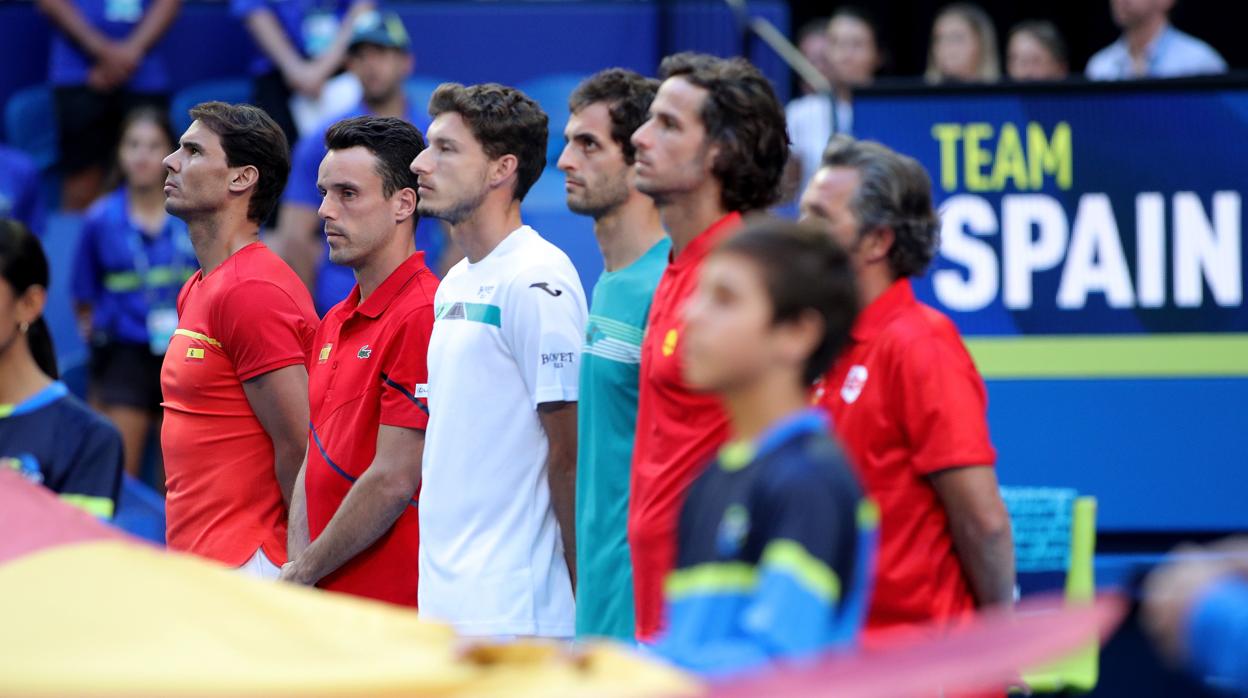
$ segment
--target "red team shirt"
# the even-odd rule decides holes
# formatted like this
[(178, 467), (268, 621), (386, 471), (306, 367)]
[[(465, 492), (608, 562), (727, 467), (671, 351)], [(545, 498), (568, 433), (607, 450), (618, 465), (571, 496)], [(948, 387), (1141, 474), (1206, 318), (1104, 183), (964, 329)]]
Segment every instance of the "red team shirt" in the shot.
[(264, 245), (256, 241), (233, 254), (205, 278), (201, 270), (185, 283), (176, 303), (180, 321), (164, 358), (161, 374), (164, 414), (161, 440), (167, 479), (167, 547), (215, 559), (231, 566), (241, 566), (261, 548), (275, 566), (286, 562), (286, 510), (275, 475), (273, 443), (253, 412), (243, 389), (243, 382), (281, 368), (304, 363), (317, 320), (309, 292), (293, 271)]
[(867, 638), (880, 629), (946, 618), (954, 625), (975, 612), (974, 598), (953, 546), (945, 510), (925, 476), (956, 466), (993, 465), (996, 456), (988, 436), (985, 386), (951, 319), (915, 299), (909, 279), (900, 279), (861, 313), (851, 332), (851, 342), (816, 389), (815, 399), (831, 413), (836, 434), (851, 456), (868, 491), (882, 510), (874, 591), (867, 622)]
[[(379, 425), (425, 430), (428, 421), (426, 353), (434, 321), (433, 299), (439, 281), (425, 265), (423, 253), (416, 252), (401, 265), (361, 304), (358, 284), (347, 298), (329, 311), (318, 328), (308, 364), (311, 422), (305, 479), (309, 531), (312, 541), (319, 537), (354, 483), (368, 468), (375, 457)], [(388, 532), (342, 567), (319, 582), (319, 587), (414, 607), (417, 603), (418, 511), (413, 500)]]
[(652, 641), (662, 625), (663, 581), (675, 564), (678, 517), (688, 488), (729, 437), (727, 416), (718, 397), (692, 391), (683, 381), (680, 342), (685, 326), (684, 305), (695, 290), (702, 261), (721, 239), (741, 225), (741, 214), (730, 213), (698, 236), (668, 265), (656, 289), (641, 350), (640, 383), (636, 436), (632, 467), (628, 530), (633, 569), (637, 639)]

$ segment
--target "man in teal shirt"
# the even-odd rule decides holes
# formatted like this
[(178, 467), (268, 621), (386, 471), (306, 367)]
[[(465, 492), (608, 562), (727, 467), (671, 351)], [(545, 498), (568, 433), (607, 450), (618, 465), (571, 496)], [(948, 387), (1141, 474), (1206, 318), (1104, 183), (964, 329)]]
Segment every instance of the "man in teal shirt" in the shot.
[(592, 217), (605, 268), (594, 289), (580, 374), (576, 524), (578, 584), (576, 629), (578, 637), (607, 637), (630, 642), (634, 635), (632, 569), (627, 534), (630, 470), (637, 411), (641, 343), (654, 291), (669, 258), (670, 241), (665, 235), (653, 199), (638, 192), (634, 186), (632, 133), (644, 122), (659, 83), (630, 71), (610, 68), (587, 78), (572, 94), (568, 103), (571, 113), (565, 132), (567, 143), (557, 165), (566, 175), (567, 204), (573, 212)]

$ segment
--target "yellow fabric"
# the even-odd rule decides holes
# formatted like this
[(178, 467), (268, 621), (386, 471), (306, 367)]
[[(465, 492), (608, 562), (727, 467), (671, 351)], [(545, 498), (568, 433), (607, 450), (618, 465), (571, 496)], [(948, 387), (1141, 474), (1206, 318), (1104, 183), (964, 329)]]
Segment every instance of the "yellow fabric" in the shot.
[(832, 605), (838, 601), (841, 595), (841, 582), (836, 572), (822, 561), (809, 553), (805, 547), (793, 540), (777, 539), (769, 543), (763, 551), (761, 558), (762, 566), (780, 569), (786, 572), (808, 592), (825, 603)]
[(64, 502), (84, 510), (96, 517), (107, 519), (111, 519), (114, 513), (115, 505), (112, 498), (69, 493), (63, 493), (58, 496)]
[(531, 642), (466, 653), (450, 628), (418, 619), (412, 610), (286, 584), (257, 580), (197, 559), (123, 542), (91, 542), (57, 547), (0, 564), (0, 694), (31, 696), (432, 696), (598, 696), (697, 695), (701, 689), (684, 675), (612, 646), (593, 646), (574, 662), (565, 651)]
[(179, 328), (174, 330), (175, 335), (185, 336), (189, 338), (205, 342), (217, 347), (222, 347), (220, 341), (198, 332), (181, 328)]

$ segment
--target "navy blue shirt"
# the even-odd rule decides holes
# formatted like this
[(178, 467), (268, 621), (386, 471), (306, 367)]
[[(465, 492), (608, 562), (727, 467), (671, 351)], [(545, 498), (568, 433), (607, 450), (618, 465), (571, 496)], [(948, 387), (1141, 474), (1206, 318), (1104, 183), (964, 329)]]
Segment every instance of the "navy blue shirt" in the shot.
[(654, 649), (683, 667), (712, 677), (749, 671), (779, 660), (797, 658), (855, 644), (864, 620), (872, 570), (878, 512), (865, 495), (840, 448), (830, 437), (826, 416), (812, 408), (778, 422), (754, 443), (730, 443), (692, 485), (679, 520), (677, 565), (665, 582), (667, 628)]
[(130, 216), (124, 187), (107, 195), (90, 208), (84, 222), (74, 267), (73, 294), (75, 301), (93, 305), (93, 329), (96, 341), (116, 341), (145, 344), (149, 342), (148, 315), (154, 308), (174, 308), (180, 288), (198, 267), (185, 222), (171, 215), (167, 216), (163, 228), (155, 236), (143, 232)]
[[(292, 46), (305, 57), (314, 57), (324, 51), (332, 40), (339, 23), (351, 6), (351, 0), (230, 0), (230, 12), (242, 22), (254, 12), (266, 9), (274, 13), (275, 17), (285, 32)], [(274, 69), (272, 60), (261, 52), (252, 61), (250, 70), (253, 75), (262, 75)]]
[(44, 486), (61, 496), (63, 500), (102, 518), (111, 518), (115, 510), (123, 472), (122, 447), (120, 436), (115, 428), (69, 393), (65, 385), (57, 381), (23, 402), (13, 405), (0, 403), (0, 467), (15, 470), (31, 481)]
[[(292, 152), (292, 165), (288, 182), (283, 194), (283, 203), (304, 206), (314, 209), (320, 208), (322, 198), (317, 186), (319, 167), (327, 152), (324, 135), (330, 126), (338, 121), (370, 114), (366, 106), (361, 103), (351, 110), (327, 120), (311, 132), (298, 140)], [(332, 307), (346, 298), (355, 286), (356, 281), (351, 268), (330, 263), (328, 244), (323, 244), (313, 296), (317, 314), (323, 317)], [(417, 249), (425, 253), (425, 259), (435, 265), (444, 248), (444, 235), (438, 220), (425, 217), (418, 222), (415, 232), (415, 242)], [(405, 119), (424, 134), (430, 123), (429, 116), (409, 100)]]
[[(133, 32), (150, 7), (150, 0), (74, 0), (74, 4), (87, 22), (98, 31), (114, 40), (124, 40)], [(94, 62), (74, 41), (58, 30), (53, 30), (49, 72), (50, 83), (59, 86), (71, 86), (86, 85), (89, 70)], [(126, 85), (129, 90), (145, 93), (164, 93), (169, 91), (170, 81), (162, 45), (159, 41), (144, 57)]]
[(40, 175), (37, 167), (31, 158), (21, 151), (0, 145), (0, 218), (14, 218), (22, 222), (37, 236), (43, 236), (44, 214), (40, 194)]

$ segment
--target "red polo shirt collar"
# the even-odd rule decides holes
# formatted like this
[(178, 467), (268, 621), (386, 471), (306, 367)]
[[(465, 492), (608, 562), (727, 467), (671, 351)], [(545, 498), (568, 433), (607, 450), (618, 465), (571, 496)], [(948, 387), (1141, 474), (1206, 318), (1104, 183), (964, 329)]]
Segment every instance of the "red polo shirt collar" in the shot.
[(386, 278), (383, 282), (361, 305), (359, 301), (360, 289), (358, 282), (348, 297), (346, 302), (339, 310), (340, 317), (345, 320), (347, 316), (357, 312), (372, 319), (378, 318), (416, 275), (425, 268), (424, 255), (423, 251), (417, 251), (410, 256)]
[(857, 342), (868, 342), (875, 337), (896, 318), (898, 314), (917, 303), (909, 277), (904, 277), (897, 280), (859, 314), (851, 331), (851, 338)]
[(722, 239), (739, 228), (742, 222), (742, 216), (740, 212), (731, 212), (710, 225), (704, 232), (695, 237), (679, 255), (672, 254), (670, 261), (670, 266), (677, 269), (699, 264)]

